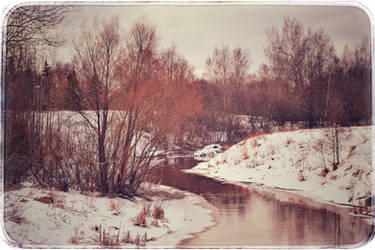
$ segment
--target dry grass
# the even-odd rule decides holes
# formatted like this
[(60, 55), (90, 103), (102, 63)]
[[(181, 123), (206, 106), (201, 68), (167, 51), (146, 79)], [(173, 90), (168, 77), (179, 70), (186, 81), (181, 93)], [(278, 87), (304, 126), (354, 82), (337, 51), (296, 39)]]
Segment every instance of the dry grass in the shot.
[(298, 173), (298, 178), (300, 182), (301, 180), (301, 182), (306, 180), (306, 179), (302, 170), (301, 169)]
[(155, 220), (160, 219), (164, 219), (164, 209), (160, 206), (156, 206), (155, 208), (154, 206), (153, 217)]
[(80, 243), (80, 237), (84, 236), (84, 232), (79, 230), (79, 225), (78, 227), (74, 227), (74, 235), (69, 239), (68, 243), (77, 245), (78, 244)]
[(20, 198), (11, 201), (9, 200), (7, 194), (4, 199), (5, 203), (3, 209), (3, 217), (4, 221), (8, 220), (18, 224), (21, 224), (26, 222), (26, 220), (23, 215), (26, 209), (24, 205), (24, 202), (21, 202), (22, 198)]
[(134, 240), (134, 244), (137, 246), (140, 246), (141, 244), (141, 239), (139, 235), (137, 235)]
[(120, 241), (119, 232), (116, 236), (112, 237), (109, 233), (107, 233), (104, 228), (102, 231), (102, 226), (100, 226), (99, 237), (99, 245), (104, 246), (111, 246), (111, 247), (115, 246), (119, 246), (120, 245)]
[(18, 215), (14, 215), (14, 216), (9, 217), (9, 221), (11, 221), (17, 224), (21, 224), (26, 222), (26, 219), (23, 217)]
[(159, 224), (157, 220), (164, 219), (165, 215), (164, 209), (162, 207), (162, 199), (159, 199), (155, 201), (153, 205), (153, 209), (151, 211), (151, 204), (149, 203), (143, 205), (142, 209), (137, 215), (134, 225), (136, 226), (143, 227), (147, 227), (148, 225), (147, 226), (148, 217), (152, 217), (154, 219), (151, 223), (151, 226), (159, 227)]
[(137, 214), (136, 220), (134, 224), (135, 226), (146, 227), (147, 227), (147, 215), (143, 209), (138, 215)]
[(42, 196), (44, 197), (34, 198), (34, 200), (47, 204), (52, 204), (54, 202), (51, 198), (50, 196)]
[(268, 148), (269, 151), (271, 155), (275, 155), (276, 153), (275, 149), (273, 145), (269, 145)]
[(142, 240), (143, 245), (146, 245), (146, 243), (148, 240), (147, 232), (146, 231), (142, 238), (141, 240)]
[(119, 231), (115, 238), (115, 246), (120, 246), (120, 233)]
[(295, 142), (292, 138), (288, 138), (286, 142), (286, 146), (284, 147), (287, 147), (293, 143)]
[(164, 219), (165, 215), (165, 212), (163, 208), (162, 209), (163, 204), (163, 200), (162, 199), (159, 199), (155, 200), (153, 205), (154, 209), (153, 210), (152, 217), (156, 220), (160, 219)]
[(100, 245), (107, 246), (111, 246), (112, 244), (111, 245), (111, 240), (109, 234), (105, 232), (105, 230), (104, 228), (102, 232), (101, 230), (99, 235), (100, 239)]
[(259, 144), (257, 139), (254, 138), (251, 144), (252, 148), (254, 148), (254, 149), (261, 146), (261, 144)]
[(354, 152), (356, 148), (356, 146), (352, 146), (349, 153), (348, 157), (350, 157), (354, 155)]
[(110, 211), (114, 211), (117, 210), (117, 203), (116, 205), (115, 201), (111, 200), (110, 202), (109, 209)]
[(317, 175), (322, 177), (324, 177), (322, 178), (326, 177), (329, 171), (328, 169), (322, 169), (322, 171)]
[(355, 177), (357, 177), (361, 172), (361, 171), (359, 168), (357, 171), (353, 172), (352, 176)]
[(50, 205), (50, 204), (57, 208), (65, 209), (65, 203), (66, 199), (65, 196), (56, 194), (56, 193), (51, 191), (49, 196), (43, 196), (38, 198), (34, 198), (34, 200)]
[(160, 227), (159, 223), (158, 223), (157, 219), (155, 219), (151, 222), (151, 226), (156, 227)]
[(141, 237), (138, 233), (134, 240), (134, 244), (138, 247), (141, 246), (145, 246), (147, 241), (148, 241), (147, 233), (146, 233)]
[(329, 178), (332, 180), (337, 180), (337, 175), (333, 175)]
[(69, 239), (68, 243), (76, 245), (80, 244), (79, 243), (79, 239), (77, 237), (73, 236)]
[(134, 243), (131, 238), (130, 230), (129, 232), (128, 230), (125, 236), (122, 241), (123, 242), (126, 244), (130, 243)]
[(65, 197), (64, 200), (58, 200), (58, 201), (54, 203), (54, 207), (62, 209), (65, 209)]
[(249, 159), (248, 153), (246, 152), (244, 152), (243, 155), (243, 160), (245, 160)]
[(147, 204), (143, 204), (142, 210), (139, 212), (136, 218), (134, 225), (137, 226), (143, 227), (147, 227), (147, 216), (148, 218), (151, 214), (151, 204), (149, 203), (145, 203)]
[(348, 171), (352, 169), (354, 167), (351, 165), (344, 170), (347, 171)]
[(146, 216), (149, 216), (151, 213), (151, 204), (149, 203), (145, 203), (147, 204), (143, 204), (143, 206), (142, 210), (145, 215), (146, 213)]

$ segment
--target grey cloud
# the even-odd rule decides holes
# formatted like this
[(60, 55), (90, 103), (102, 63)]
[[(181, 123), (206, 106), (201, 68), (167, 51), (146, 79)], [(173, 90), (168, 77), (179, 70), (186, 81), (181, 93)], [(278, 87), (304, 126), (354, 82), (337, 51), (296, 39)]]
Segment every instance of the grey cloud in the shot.
[(364, 35), (370, 36), (370, 26), (368, 17), (363, 11), (355, 7), (341, 7), (323, 6), (319, 7), (299, 6), (282, 6), (234, 5), (207, 5), (203, 6), (191, 5), (143, 5), (128, 6), (87, 6), (83, 7), (81, 12), (74, 14), (75, 23), (84, 22), (89, 23), (96, 15), (99, 19), (108, 17), (115, 14), (119, 15), (123, 27), (127, 30), (136, 19), (143, 16), (156, 25), (161, 37), (161, 47), (168, 47), (173, 43), (177, 46), (177, 50), (187, 58), (194, 67), (200, 71), (204, 69), (206, 59), (215, 46), (229, 45), (231, 47), (241, 46), (249, 49), (253, 62), (252, 68), (255, 72), (264, 59), (263, 47), (266, 43), (266, 31), (273, 26), (281, 26), (285, 16), (295, 17), (306, 27), (321, 28), (325, 29), (339, 52), (346, 44), (350, 47), (355, 47)]

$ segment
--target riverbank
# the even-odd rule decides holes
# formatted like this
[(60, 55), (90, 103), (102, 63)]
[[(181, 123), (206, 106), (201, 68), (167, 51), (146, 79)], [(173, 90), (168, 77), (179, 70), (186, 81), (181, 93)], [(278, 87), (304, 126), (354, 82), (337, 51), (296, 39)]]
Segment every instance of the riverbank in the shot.
[(336, 167), (332, 164), (332, 146), (332, 137), (335, 133), (334, 129), (323, 129), (301, 130), (289, 132), (282, 132), (271, 134), (264, 134), (249, 138), (233, 146), (226, 151), (205, 162), (199, 164), (194, 168), (185, 172), (200, 174), (209, 177), (236, 183), (248, 184), (253, 183), (279, 189), (296, 190), (302, 195), (317, 200), (322, 200), (339, 204), (355, 206), (364, 206), (365, 200), (371, 197), (373, 184), (372, 153), (372, 126), (362, 127), (338, 128), (338, 143), (340, 162)]
[(210, 210), (201, 206), (202, 198), (196, 195), (164, 186), (149, 185), (146, 192), (152, 197), (153, 201), (137, 198), (133, 201), (117, 198), (102, 197), (97, 194), (82, 194), (75, 191), (63, 192), (37, 188), (29, 185), (17, 190), (5, 192), (4, 226), (3, 227), (8, 243), (14, 246), (31, 247), (53, 247), (96, 246), (117, 245), (126, 247), (145, 246), (172, 247), (176, 245), (183, 239), (191, 237), (193, 233), (197, 233), (214, 224)]

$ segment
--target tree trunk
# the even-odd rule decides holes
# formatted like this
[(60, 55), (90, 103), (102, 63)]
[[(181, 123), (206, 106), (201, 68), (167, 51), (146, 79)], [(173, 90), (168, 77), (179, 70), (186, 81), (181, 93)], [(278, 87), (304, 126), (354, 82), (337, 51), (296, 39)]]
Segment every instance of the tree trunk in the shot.
[(99, 159), (100, 177), (100, 181), (101, 187), (100, 185), (100, 190), (103, 194), (107, 194), (109, 191), (107, 177), (108, 167), (108, 163), (106, 159), (105, 151), (104, 140), (103, 136), (100, 136), (98, 139), (99, 148), (98, 149)]

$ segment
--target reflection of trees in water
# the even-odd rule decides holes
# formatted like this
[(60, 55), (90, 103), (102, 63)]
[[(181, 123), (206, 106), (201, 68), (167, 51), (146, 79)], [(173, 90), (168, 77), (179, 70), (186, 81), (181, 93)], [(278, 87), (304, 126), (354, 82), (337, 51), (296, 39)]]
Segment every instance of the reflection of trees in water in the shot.
[(258, 227), (260, 222), (268, 227), (263, 227), (270, 231), (265, 234), (273, 239), (269, 242), (280, 242), (291, 245), (304, 245), (325, 246), (354, 243), (364, 239), (370, 231), (370, 226), (366, 224), (363, 220), (350, 215), (334, 213), (326, 210), (308, 207), (298, 201), (294, 202), (282, 202), (277, 199), (277, 194), (266, 194), (255, 190), (221, 182), (202, 176), (181, 172), (182, 169), (186, 169), (194, 166), (198, 163), (191, 158), (178, 158), (161, 163), (161, 167), (155, 167), (152, 171), (151, 176), (157, 184), (161, 179), (161, 184), (173, 187), (200, 195), (213, 205), (218, 208), (219, 216), (225, 216), (230, 223), (236, 223), (240, 227), (252, 227), (256, 230), (263, 230)]
[(266, 207), (271, 207), (275, 210), (273, 216), (281, 220), (284, 220), (288, 227), (286, 230), (280, 230), (279, 233), (287, 235), (289, 242), (295, 244), (309, 244), (317, 246), (322, 245), (328, 245), (337, 246), (345, 244), (352, 244), (365, 239), (366, 235), (370, 232), (370, 226), (360, 218), (352, 216), (348, 214), (341, 214), (328, 211), (325, 208), (317, 209), (294, 203), (284, 203), (277, 200), (269, 200), (269, 202), (273, 203)]
[(250, 197), (248, 192), (241, 192), (237, 193), (226, 193), (222, 194), (218, 193), (212, 194), (203, 194), (203, 196), (206, 200), (212, 204), (220, 210), (229, 210), (238, 211), (239, 215), (245, 215), (247, 211), (248, 205), (250, 201)]

